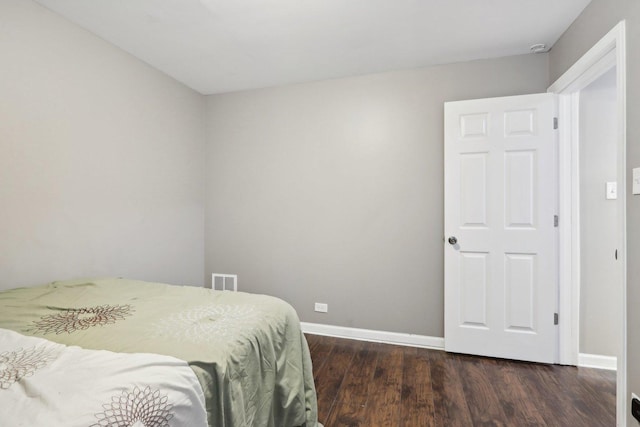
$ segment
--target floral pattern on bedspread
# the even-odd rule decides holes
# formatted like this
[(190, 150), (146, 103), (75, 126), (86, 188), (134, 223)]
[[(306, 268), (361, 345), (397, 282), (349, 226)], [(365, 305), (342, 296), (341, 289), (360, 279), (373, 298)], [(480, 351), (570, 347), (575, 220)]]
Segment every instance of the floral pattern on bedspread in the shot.
[(168, 337), (181, 341), (189, 341), (194, 342), (207, 341), (234, 336), (240, 331), (249, 331), (259, 328), (267, 314), (254, 305), (229, 305), (223, 304), (213, 305), (209, 304), (185, 309), (168, 315), (166, 319), (161, 320), (153, 325), (155, 335), (159, 337)]
[(168, 402), (168, 396), (161, 394), (160, 389), (152, 389), (148, 386), (142, 390), (136, 387), (131, 390), (123, 390), (121, 394), (112, 397), (110, 402), (103, 404), (104, 411), (95, 415), (99, 421), (89, 427), (130, 427), (134, 426), (147, 427), (169, 427), (169, 422), (173, 417), (172, 408), (172, 404)]
[(20, 348), (13, 351), (6, 351), (0, 354), (0, 389), (7, 389), (23, 378), (33, 375), (37, 370), (42, 368), (55, 358), (55, 352), (43, 345), (39, 345), (26, 349)]
[(57, 335), (64, 333), (72, 333), (79, 330), (85, 330), (91, 327), (102, 326), (115, 323), (116, 321), (124, 319), (132, 314), (133, 308), (129, 305), (104, 305), (95, 307), (75, 308), (67, 309), (60, 313), (42, 316), (39, 321), (34, 321), (34, 332), (44, 334), (44, 335), (54, 333)]

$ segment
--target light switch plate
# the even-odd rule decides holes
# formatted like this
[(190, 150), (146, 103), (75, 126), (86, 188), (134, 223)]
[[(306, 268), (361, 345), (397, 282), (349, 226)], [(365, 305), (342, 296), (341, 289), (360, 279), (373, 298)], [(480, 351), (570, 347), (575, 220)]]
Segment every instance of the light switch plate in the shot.
[(609, 200), (613, 200), (617, 199), (617, 182), (607, 182), (606, 185), (606, 199)]
[(632, 189), (632, 194), (635, 195), (640, 195), (640, 168), (634, 168), (633, 171), (633, 177), (632, 182), (633, 180)]

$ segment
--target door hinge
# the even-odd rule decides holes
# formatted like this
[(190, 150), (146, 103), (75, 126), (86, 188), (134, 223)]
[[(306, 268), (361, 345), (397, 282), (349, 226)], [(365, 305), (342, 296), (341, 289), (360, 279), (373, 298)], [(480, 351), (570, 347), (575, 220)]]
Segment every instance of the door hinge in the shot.
[(554, 227), (558, 227), (559, 225), (559, 219), (558, 215), (554, 215)]
[(559, 317), (558, 313), (554, 313), (554, 325), (558, 325), (559, 323)]
[(555, 117), (553, 119), (553, 128), (554, 130), (558, 129), (558, 119), (559, 118)]

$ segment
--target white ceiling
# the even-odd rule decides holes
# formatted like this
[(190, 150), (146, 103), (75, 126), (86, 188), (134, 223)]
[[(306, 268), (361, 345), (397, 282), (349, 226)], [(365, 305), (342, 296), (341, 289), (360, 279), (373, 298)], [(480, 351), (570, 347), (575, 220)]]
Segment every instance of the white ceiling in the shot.
[(44, 5), (132, 54), (203, 94), (209, 94), (280, 85), (477, 59), (529, 53), (530, 46), (539, 42), (551, 46), (591, 0), (188, 0), (36, 0)]

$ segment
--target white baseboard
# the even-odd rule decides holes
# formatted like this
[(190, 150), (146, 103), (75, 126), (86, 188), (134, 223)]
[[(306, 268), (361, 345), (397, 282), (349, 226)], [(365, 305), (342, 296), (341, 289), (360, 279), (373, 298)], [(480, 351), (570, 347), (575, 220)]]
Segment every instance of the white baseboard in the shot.
[(437, 350), (444, 350), (444, 338), (435, 337), (412, 334), (381, 331), (321, 324), (301, 322), (302, 332), (311, 334), (365, 341), (406, 346), (432, 349)]
[(578, 366), (581, 367), (593, 368), (611, 370), (617, 370), (617, 358), (612, 356), (608, 356), (588, 354), (580, 353), (578, 356)]

